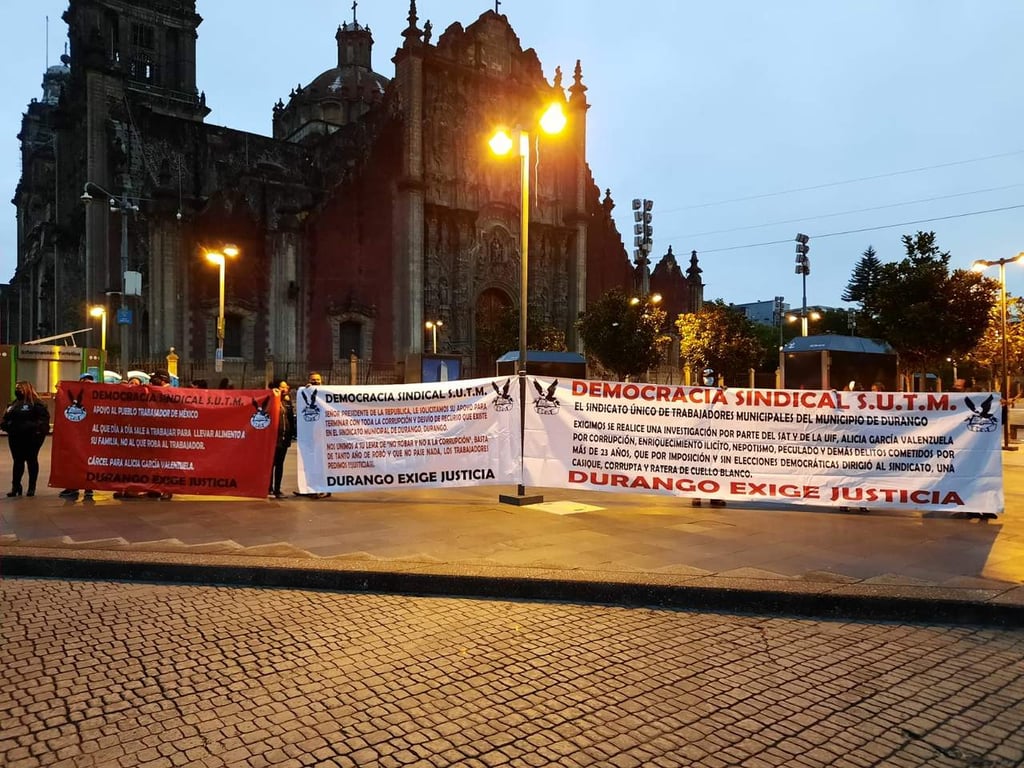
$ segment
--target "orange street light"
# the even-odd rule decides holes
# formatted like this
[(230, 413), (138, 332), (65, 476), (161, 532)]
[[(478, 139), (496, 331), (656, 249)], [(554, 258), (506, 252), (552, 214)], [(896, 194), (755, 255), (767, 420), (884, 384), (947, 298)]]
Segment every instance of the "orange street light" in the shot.
[(101, 317), (101, 366), (100, 364), (101, 376), (100, 381), (103, 381), (104, 372), (106, 369), (106, 341), (107, 319), (107, 312), (105, 307), (97, 305), (90, 308), (89, 313), (91, 317)]
[(425, 324), (426, 329), (432, 331), (432, 348), (433, 354), (437, 355), (437, 338), (438, 328), (444, 325), (443, 321), (439, 320), (435, 321), (427, 321)]
[(219, 308), (217, 324), (217, 336), (218, 344), (215, 356), (215, 371), (220, 373), (223, 369), (223, 357), (225, 326), (225, 274), (227, 257), (236, 257), (240, 252), (237, 246), (228, 244), (219, 251), (206, 251), (205, 256), (210, 262), (219, 266)]

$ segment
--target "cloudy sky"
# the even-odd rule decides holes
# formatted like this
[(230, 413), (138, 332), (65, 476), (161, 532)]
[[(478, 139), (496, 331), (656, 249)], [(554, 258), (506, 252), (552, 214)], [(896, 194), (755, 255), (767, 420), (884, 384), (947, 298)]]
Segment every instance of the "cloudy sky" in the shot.
[[(808, 303), (838, 306), (852, 267), (870, 244), (885, 261), (902, 258), (902, 234), (933, 229), (956, 267), (1024, 252), (1024, 106), (1019, 33), (1024, 27), (1024, 3), (1019, 0), (720, 0), (712, 3), (672, 0), (626, 3), (609, 0), (503, 0), (499, 10), (507, 16), (525, 48), (535, 48), (550, 81), (557, 65), (568, 75), (580, 58), (589, 101), (588, 158), (599, 186), (612, 189), (620, 232), (632, 252), (631, 198), (654, 200), (654, 254), (659, 257), (670, 245), (683, 262), (694, 248), (700, 255), (707, 296), (737, 303), (783, 297), (794, 307), (801, 304), (801, 278), (794, 273), (794, 235), (801, 231), (811, 236)], [(213, 111), (207, 121), (269, 135), (273, 102), (335, 64), (335, 28), (352, 17), (351, 0), (199, 0), (198, 80)], [(0, 187), (6, 200), (12, 198), (20, 169), (17, 136), (26, 102), (41, 95), (41, 73), (62, 53), (67, 30), (60, 18), (67, 0), (3, 0), (5, 24), (0, 32), (0, 71), (4, 72), (0, 121)], [(390, 78), (409, 7), (407, 0), (362, 0), (357, 19), (374, 31), (374, 69)], [(418, 0), (419, 25), (429, 18), (436, 38), (454, 20), (467, 25), (494, 4), (479, 0)], [(0, 281), (10, 280), (16, 263), (15, 207), (8, 204), (0, 219)], [(1009, 268), (1008, 291), (1024, 294), (1024, 267)]]

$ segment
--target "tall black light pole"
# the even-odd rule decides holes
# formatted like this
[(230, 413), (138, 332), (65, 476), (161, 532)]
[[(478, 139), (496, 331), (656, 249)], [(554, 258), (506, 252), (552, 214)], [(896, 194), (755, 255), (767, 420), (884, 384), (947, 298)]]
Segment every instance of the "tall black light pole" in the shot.
[(809, 249), (809, 236), (802, 233), (798, 233), (795, 238), (796, 242), (796, 262), (795, 273), (802, 275), (802, 290), (801, 335), (805, 337), (808, 335), (808, 318), (807, 303), (806, 280), (810, 270), (810, 264), (808, 255)]
[(1000, 316), (1002, 375), (1002, 406), (1001, 411), (1003, 426), (1003, 450), (1017, 450), (1016, 446), (1011, 446), (1009, 440), (1009, 399), (1010, 395), (1008, 363), (1009, 359), (1008, 350), (1007, 327), (1007, 307), (1005, 273), (1005, 266), (1009, 263), (1014, 263), (1024, 259), (1024, 252), (1020, 252), (1016, 256), (994, 260), (976, 260), (972, 266), (972, 270), (980, 272), (992, 266), (998, 266), (999, 270), (1000, 296)]
[[(520, 295), (518, 375), (520, 398), (520, 417), (521, 461), (525, 450), (525, 429), (527, 386), (526, 372), (527, 358), (528, 264), (529, 231), (530, 163), (530, 148), (531, 132), (518, 125), (511, 133), (504, 129), (497, 130), (488, 141), (491, 150), (498, 155), (506, 155), (515, 150), (520, 159), (521, 220), (520, 225)], [(566, 118), (560, 102), (549, 106), (536, 122), (545, 133), (554, 134), (560, 132), (566, 124)], [(524, 482), (519, 482), (516, 496), (499, 494), (499, 502), (521, 506), (543, 502), (543, 495), (527, 495)]]
[[(121, 213), (121, 241), (120, 252), (121, 274), (120, 308), (117, 314), (117, 321), (120, 331), (120, 366), (123, 371), (127, 370), (128, 363), (127, 354), (128, 327), (131, 323), (130, 313), (126, 305), (128, 261), (128, 214), (138, 212), (140, 207), (130, 200), (125, 192), (120, 199), (94, 182), (86, 182), (81, 199), (86, 204), (90, 203), (94, 198), (90, 193), (90, 187), (108, 197), (110, 213)], [(89, 277), (87, 276), (87, 293), (88, 291)], [(89, 249), (89, 240), (85, 248)], [(87, 272), (90, 267), (87, 263)]]

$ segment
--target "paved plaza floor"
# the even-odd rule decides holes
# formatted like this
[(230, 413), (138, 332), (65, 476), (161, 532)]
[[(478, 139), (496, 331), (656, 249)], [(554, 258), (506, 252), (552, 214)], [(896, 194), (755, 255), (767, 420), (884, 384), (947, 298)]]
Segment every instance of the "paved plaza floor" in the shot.
[[(588, 600), (874, 617), (919, 615), (927, 619), (1019, 624), (1024, 613), (1024, 451), (1003, 452), (1006, 512), (995, 520), (960, 519), (931, 513), (873, 510), (864, 515), (827, 508), (760, 504), (694, 507), (675, 497), (540, 489), (545, 502), (521, 508), (498, 502), (499, 493), (515, 492), (500, 485), (461, 489), (384, 491), (336, 494), (329, 498), (241, 499), (176, 495), (172, 500), (120, 499), (99, 490), (91, 500), (59, 498), (58, 489), (41, 487), (37, 497), (0, 498), (0, 567), (5, 573), (275, 584), (421, 593)], [(49, 477), (49, 440), (43, 454), (42, 478)], [(295, 450), (290, 452), (286, 478), (295, 478)]]

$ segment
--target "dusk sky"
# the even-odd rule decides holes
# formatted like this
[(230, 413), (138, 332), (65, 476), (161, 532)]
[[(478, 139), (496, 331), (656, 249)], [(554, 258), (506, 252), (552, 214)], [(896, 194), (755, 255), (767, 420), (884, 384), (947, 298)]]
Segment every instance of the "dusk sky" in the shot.
[[(739, 303), (783, 297), (794, 308), (801, 304), (801, 277), (794, 273), (794, 234), (811, 235), (807, 303), (836, 306), (860, 254), (871, 244), (884, 262), (903, 258), (902, 234), (934, 229), (941, 249), (951, 251), (953, 267), (968, 267), (975, 258), (996, 259), (1024, 252), (1024, 105), (1019, 37), (1024, 25), (1024, 3), (1019, 0), (809, 0), (621, 3), (610, 0), (503, 0), (501, 7), (525, 48), (535, 48), (549, 82), (560, 65), (567, 86), (578, 58), (588, 90), (588, 159), (599, 187), (612, 189), (617, 225), (632, 255), (632, 197), (653, 199), (655, 261), (671, 246), (684, 267), (692, 249), (699, 253), (707, 298)], [(351, 0), (199, 0), (198, 81), (213, 111), (206, 121), (268, 136), (273, 104), (336, 63), (336, 26), (352, 19)], [(6, 202), (13, 196), (20, 171), (18, 132), (26, 103), (41, 96), (42, 73), (64, 52), (66, 0), (5, 0), (0, 62), (4, 85), (0, 129), (0, 186)], [(374, 70), (390, 78), (409, 9), (408, 0), (364, 0), (357, 7), (358, 20), (374, 32)], [(419, 24), (431, 20), (435, 40), (453, 21), (469, 25), (495, 4), (477, 0), (418, 0)], [(0, 281), (10, 281), (16, 262), (15, 208), (8, 204), (0, 218)], [(1007, 290), (1024, 294), (1024, 267), (1009, 267)]]

